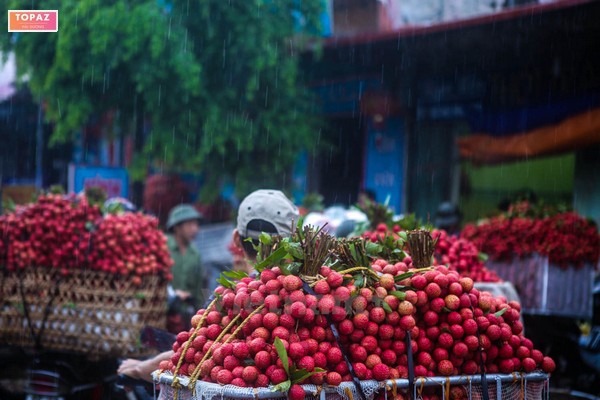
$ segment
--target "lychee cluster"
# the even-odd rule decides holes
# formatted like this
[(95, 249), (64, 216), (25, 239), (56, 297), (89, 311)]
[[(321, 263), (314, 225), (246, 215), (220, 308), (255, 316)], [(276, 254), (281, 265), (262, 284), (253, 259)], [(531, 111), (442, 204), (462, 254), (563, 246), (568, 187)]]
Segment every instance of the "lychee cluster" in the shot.
[[(352, 379), (344, 354), (348, 357), (359, 380), (382, 380), (408, 378), (408, 352), (412, 351), (415, 362), (415, 376), (443, 376), (479, 373), (481, 358), (486, 373), (542, 370), (552, 373), (555, 363), (533, 347), (532, 342), (523, 336), (519, 305), (474, 289), (473, 280), (443, 266), (417, 270), (412, 267), (412, 258), (406, 257), (403, 261), (391, 264), (381, 258), (368, 267), (352, 268), (378, 279), (371, 287), (357, 287), (355, 277), (348, 271), (336, 271), (326, 266), (321, 267), (319, 275), (310, 281), (311, 290), (297, 275), (283, 275), (279, 267), (263, 270), (258, 279), (242, 278), (232, 288), (219, 287), (216, 291), (217, 299), (207, 310), (200, 310), (192, 319), (192, 330), (178, 334), (172, 359), (161, 364), (161, 369), (211, 382), (246, 387), (263, 387), (280, 384), (290, 378), (274, 344), (279, 338), (289, 357), (289, 367), (318, 372), (298, 384), (308, 383), (335, 386)], [(295, 394), (300, 395), (301, 386), (292, 385)], [(330, 324), (339, 333), (339, 343)]]
[(435, 251), (436, 260), (441, 264), (446, 265), (450, 270), (454, 270), (464, 277), (469, 277), (476, 282), (500, 282), (501, 280), (495, 272), (487, 269), (480, 257), (480, 251), (473, 242), (468, 239), (459, 237), (455, 235), (449, 235), (445, 230), (433, 230), (432, 237), (437, 241)]

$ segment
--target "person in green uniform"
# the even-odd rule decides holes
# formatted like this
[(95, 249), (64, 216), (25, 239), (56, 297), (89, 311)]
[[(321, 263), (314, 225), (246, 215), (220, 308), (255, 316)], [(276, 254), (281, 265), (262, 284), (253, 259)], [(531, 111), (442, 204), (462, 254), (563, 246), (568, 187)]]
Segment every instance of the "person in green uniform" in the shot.
[(200, 221), (202, 216), (193, 206), (186, 204), (175, 206), (170, 212), (166, 226), (167, 232), (167, 244), (174, 263), (172, 270), (173, 279), (171, 285), (176, 294), (181, 300), (188, 301), (192, 301), (195, 307), (197, 307), (204, 302), (203, 291), (206, 287), (206, 275), (202, 268), (200, 254), (192, 242), (200, 230)]

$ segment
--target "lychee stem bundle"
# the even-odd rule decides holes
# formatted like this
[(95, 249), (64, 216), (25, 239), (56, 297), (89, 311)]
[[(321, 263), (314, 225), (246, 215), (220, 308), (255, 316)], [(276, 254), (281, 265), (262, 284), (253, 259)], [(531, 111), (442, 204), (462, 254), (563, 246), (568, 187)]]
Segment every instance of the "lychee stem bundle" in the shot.
[(215, 340), (197, 366), (191, 375), (190, 380), (190, 386), (193, 388), (196, 381), (199, 375), (201, 367), (206, 360), (210, 357), (214, 348), (227, 333), (231, 328), (238, 320), (242, 316), (239, 313), (223, 330)]
[(423, 229), (409, 232), (407, 238), (408, 244), (413, 260), (413, 264), (418, 268), (423, 268), (431, 265), (432, 259), (435, 249), (435, 244), (429, 231)]
[(215, 298), (207, 307), (193, 333), (189, 339), (186, 343), (182, 352), (182, 355), (179, 360), (174, 372), (174, 377), (172, 385), (174, 387), (178, 387), (179, 383), (177, 376), (183, 362), (186, 353), (194, 338), (196, 337), (197, 333), (207, 319), (209, 311), (215, 305), (219, 298)]

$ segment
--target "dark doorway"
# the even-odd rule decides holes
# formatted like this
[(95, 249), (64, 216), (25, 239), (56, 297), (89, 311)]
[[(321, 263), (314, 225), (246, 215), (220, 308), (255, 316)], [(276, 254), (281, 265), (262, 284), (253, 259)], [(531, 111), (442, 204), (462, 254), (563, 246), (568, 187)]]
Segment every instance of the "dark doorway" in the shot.
[(364, 120), (357, 118), (333, 118), (329, 120), (328, 128), (324, 135), (327, 144), (319, 160), (319, 167), (318, 171), (320, 192), (323, 196), (326, 205), (337, 204), (347, 206), (355, 203), (362, 184), (364, 151)]

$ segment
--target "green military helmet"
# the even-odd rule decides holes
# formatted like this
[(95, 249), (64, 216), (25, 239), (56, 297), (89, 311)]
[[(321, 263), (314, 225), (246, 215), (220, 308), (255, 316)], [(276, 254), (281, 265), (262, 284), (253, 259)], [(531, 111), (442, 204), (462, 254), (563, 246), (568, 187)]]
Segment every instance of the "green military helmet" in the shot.
[(167, 223), (166, 225), (167, 231), (171, 231), (175, 226), (183, 222), (192, 220), (196, 220), (200, 221), (203, 217), (203, 215), (197, 211), (194, 207), (188, 204), (182, 204), (175, 207), (170, 211)]

